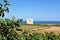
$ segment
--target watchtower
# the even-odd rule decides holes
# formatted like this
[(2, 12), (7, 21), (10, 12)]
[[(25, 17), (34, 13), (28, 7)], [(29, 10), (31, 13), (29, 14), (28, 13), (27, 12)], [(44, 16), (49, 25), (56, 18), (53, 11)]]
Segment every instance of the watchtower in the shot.
[(27, 24), (33, 24), (33, 20), (34, 19), (31, 18), (27, 19)]

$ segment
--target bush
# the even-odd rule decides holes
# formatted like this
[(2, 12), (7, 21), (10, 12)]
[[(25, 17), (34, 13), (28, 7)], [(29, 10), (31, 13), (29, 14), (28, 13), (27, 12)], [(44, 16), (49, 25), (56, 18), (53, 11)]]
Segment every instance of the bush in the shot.
[(46, 32), (45, 34), (42, 34), (35, 32), (31, 34), (30, 32), (23, 30), (25, 31), (21, 33), (20, 36), (20, 40), (60, 40), (60, 35), (55, 35), (53, 32), (49, 33)]
[(15, 20), (14, 16), (12, 20), (8, 19), (0, 19), (0, 40), (19, 40), (18, 35), (16, 32), (16, 27), (20, 27), (21, 24), (20, 24), (22, 20), (22, 19)]

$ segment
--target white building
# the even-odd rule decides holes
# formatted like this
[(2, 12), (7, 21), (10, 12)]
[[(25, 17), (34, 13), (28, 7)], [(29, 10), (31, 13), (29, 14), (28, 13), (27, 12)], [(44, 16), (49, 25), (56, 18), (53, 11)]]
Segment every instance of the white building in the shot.
[(30, 18), (26, 20), (28, 21), (25, 23), (29, 24), (33, 24), (33, 20), (34, 19)]

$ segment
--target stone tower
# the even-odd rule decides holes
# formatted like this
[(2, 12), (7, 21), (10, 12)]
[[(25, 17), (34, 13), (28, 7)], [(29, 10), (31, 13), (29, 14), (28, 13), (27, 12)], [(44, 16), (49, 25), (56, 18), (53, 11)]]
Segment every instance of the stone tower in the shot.
[(26, 20), (28, 21), (25, 23), (29, 24), (33, 24), (33, 20), (34, 19), (30, 18)]

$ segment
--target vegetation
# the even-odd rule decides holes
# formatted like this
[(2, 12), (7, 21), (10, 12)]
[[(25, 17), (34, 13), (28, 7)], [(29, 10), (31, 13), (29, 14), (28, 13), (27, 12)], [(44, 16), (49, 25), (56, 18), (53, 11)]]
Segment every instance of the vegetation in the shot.
[(55, 35), (53, 32), (49, 33), (46, 32), (45, 34), (41, 34), (36, 32), (30, 33), (30, 30), (29, 32), (25, 31), (21, 33), (20, 36), (20, 40), (60, 40), (60, 35)]
[(8, 7), (10, 4), (11, 3), (6, 0), (4, 0), (4, 4), (1, 4), (0, 2), (0, 16), (4, 17), (4, 13), (7, 12), (8, 13), (9, 12), (9, 8)]
[(0, 19), (0, 40), (19, 40), (18, 35), (16, 31), (17, 28), (20, 27), (21, 24), (20, 24), (22, 20), (22, 19), (15, 20), (14, 16), (12, 19), (13, 20), (7, 19)]
[(60, 24), (23, 24), (25, 25), (36, 26), (60, 26)]

